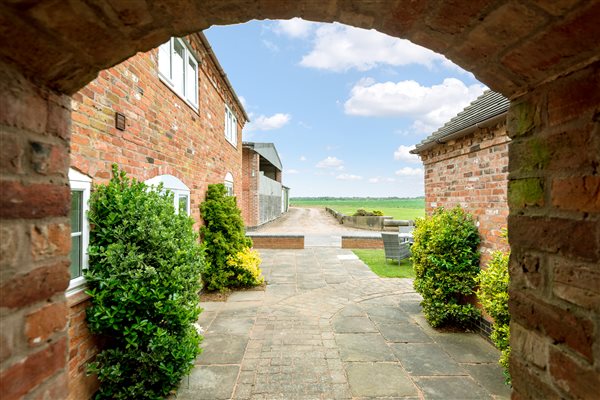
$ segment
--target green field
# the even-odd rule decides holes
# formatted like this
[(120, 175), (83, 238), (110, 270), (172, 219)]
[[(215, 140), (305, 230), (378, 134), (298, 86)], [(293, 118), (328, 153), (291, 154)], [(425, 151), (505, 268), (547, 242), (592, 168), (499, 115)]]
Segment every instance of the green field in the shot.
[(384, 257), (385, 255), (383, 249), (356, 249), (352, 251), (368, 266), (369, 266), (374, 273), (381, 277), (400, 278), (414, 278), (415, 276), (410, 260), (406, 259), (401, 261), (400, 264), (396, 261), (390, 260), (386, 261)]
[(418, 198), (291, 198), (289, 203), (293, 206), (302, 207), (328, 207), (347, 215), (352, 215), (357, 209), (362, 208), (369, 211), (376, 210), (382, 211), (384, 215), (393, 217), (400, 220), (414, 219), (425, 215), (425, 206), (424, 197)]

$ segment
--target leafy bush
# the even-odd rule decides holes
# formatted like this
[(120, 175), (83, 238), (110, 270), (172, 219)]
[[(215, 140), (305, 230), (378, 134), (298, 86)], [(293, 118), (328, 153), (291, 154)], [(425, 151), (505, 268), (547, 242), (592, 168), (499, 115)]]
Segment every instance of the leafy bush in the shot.
[(230, 255), (227, 260), (227, 265), (234, 271), (237, 281), (243, 286), (256, 286), (262, 284), (264, 280), (259, 266), (261, 262), (258, 252), (249, 248), (245, 248), (245, 249), (233, 255)]
[(508, 298), (509, 274), (508, 270), (509, 254), (496, 250), (487, 266), (487, 269), (481, 270), (478, 278), (479, 286), (477, 293), (480, 302), (485, 311), (494, 319), (492, 330), (491, 339), (495, 345), (502, 353), (499, 363), (504, 369), (504, 373), (507, 379), (507, 383), (510, 383), (510, 378), (508, 366), (510, 353), (509, 338), (510, 340), (509, 329), (510, 317), (508, 305)]
[(199, 306), (200, 275), (203, 264), (202, 252), (193, 229), (193, 220), (186, 215), (175, 214), (172, 195), (150, 190), (145, 184), (128, 178), (113, 165), (113, 177), (107, 185), (96, 186), (91, 196), (89, 216), (90, 226), (89, 269), (86, 274), (92, 304), (87, 310), (88, 325), (92, 333), (102, 334), (106, 345), (89, 368), (90, 373), (97, 373), (101, 384), (96, 397), (116, 399), (148, 398), (159, 399), (167, 395), (192, 368), (194, 359), (200, 352), (199, 344), (202, 338), (193, 326), (201, 310)]
[(423, 296), (422, 306), (425, 316), (430, 324), (434, 327), (450, 324), (464, 325), (472, 318), (479, 315), (479, 311), (471, 304), (467, 303), (467, 296), (473, 295), (477, 275), (479, 271), (479, 255), (477, 248), (480, 240), (478, 232), (472, 217), (458, 207), (448, 210), (441, 208), (436, 209), (432, 215), (423, 219), (417, 219), (414, 233), (414, 243), (411, 249), (412, 259), (416, 277), (414, 283), (415, 290)]
[(258, 280), (252, 274), (250, 270), (240, 266), (240, 263), (245, 265), (245, 261), (239, 261), (238, 254), (246, 252), (252, 245), (252, 241), (245, 236), (244, 226), (240, 211), (233, 196), (228, 196), (224, 184), (213, 184), (208, 186), (206, 199), (200, 206), (201, 213), (205, 224), (201, 229), (202, 238), (206, 248), (206, 257), (207, 265), (203, 277), (205, 283), (208, 290), (218, 290), (223, 291), (229, 288), (258, 284)]
[(379, 210), (368, 211), (364, 209), (360, 208), (362, 209), (358, 209), (353, 215), (354, 216), (383, 216), (383, 212)]

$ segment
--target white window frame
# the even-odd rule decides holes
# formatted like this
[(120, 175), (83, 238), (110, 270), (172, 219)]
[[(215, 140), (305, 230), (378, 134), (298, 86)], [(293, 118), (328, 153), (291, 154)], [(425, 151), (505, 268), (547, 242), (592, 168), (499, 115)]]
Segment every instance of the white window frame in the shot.
[(225, 137), (233, 146), (237, 148), (237, 119), (235, 115), (229, 107), (225, 104), (224, 123), (224, 131)]
[(227, 191), (227, 195), (232, 196), (234, 196), (234, 180), (233, 175), (229, 172), (228, 172), (225, 177), (224, 181), (224, 185)]
[[(87, 216), (87, 213), (89, 209), (89, 202), (91, 190), (92, 179), (85, 175), (73, 169), (70, 169), (68, 174), (71, 191), (75, 191), (82, 192), (82, 215), (80, 216), (81, 220), (81, 249), (80, 247), (81, 267), (82, 271), (88, 268), (88, 256), (89, 234), (89, 224)], [(71, 279), (66, 293), (68, 295), (78, 292), (84, 288), (86, 282), (83, 275), (78, 277)]]
[[(159, 46), (158, 57), (158, 74), (161, 81), (162, 81), (189, 105), (198, 112), (199, 83), (198, 85), (198, 61), (195, 57), (194, 53), (189, 46), (186, 41), (180, 38), (171, 38), (169, 41)], [(174, 49), (177, 42), (184, 49), (183, 62), (183, 70), (178, 72), (182, 74), (182, 87), (175, 86), (173, 59)], [(188, 91), (188, 83), (193, 82), (194, 89)], [(189, 74), (188, 65), (193, 66), (193, 74)], [(168, 54), (169, 60), (163, 60)], [(194, 93), (186, 93), (189, 91)]]
[(154, 177), (144, 182), (149, 186), (155, 188), (161, 183), (163, 184), (163, 189), (170, 191), (174, 194), (173, 199), (173, 203), (176, 215), (179, 211), (180, 198), (185, 197), (187, 198), (187, 202), (186, 206), (187, 210), (187, 216), (191, 215), (190, 202), (190, 189), (181, 180), (176, 177), (172, 175), (165, 174)]

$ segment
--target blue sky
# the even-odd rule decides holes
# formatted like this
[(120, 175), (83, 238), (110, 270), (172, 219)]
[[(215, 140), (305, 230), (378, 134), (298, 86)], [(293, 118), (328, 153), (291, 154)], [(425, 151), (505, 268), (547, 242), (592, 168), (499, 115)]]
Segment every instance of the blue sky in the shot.
[(205, 32), (228, 77), (251, 119), (244, 129), (243, 141), (274, 142), (282, 159), (284, 184), (291, 188), (291, 196), (333, 196), (410, 197), (423, 195), (423, 168), (419, 158), (408, 153), (413, 146), (445, 123), (484, 91), (485, 87), (472, 76), (440, 55), (406, 41), (379, 33), (338, 24), (323, 24), (294, 19), (287, 21), (253, 21), (246, 24), (211, 28)]

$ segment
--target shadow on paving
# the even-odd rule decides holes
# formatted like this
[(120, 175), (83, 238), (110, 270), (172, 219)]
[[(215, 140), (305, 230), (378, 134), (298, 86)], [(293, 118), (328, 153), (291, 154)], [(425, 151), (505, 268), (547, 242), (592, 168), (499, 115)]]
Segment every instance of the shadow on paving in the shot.
[(192, 373), (184, 379), (174, 399), (308, 399), (391, 398), (414, 399), (498, 399), (510, 397), (510, 390), (505, 384), (501, 368), (496, 364), (500, 354), (492, 345), (476, 334), (460, 333), (440, 333), (428, 326), (420, 310), (420, 296), (414, 292), (410, 279), (379, 278), (359, 260), (349, 257), (351, 251), (327, 247), (316, 247), (302, 250), (261, 250), (263, 272), (268, 284), (264, 292), (236, 292), (223, 303), (204, 303), (199, 322), (205, 330), (204, 351), (197, 359)]

